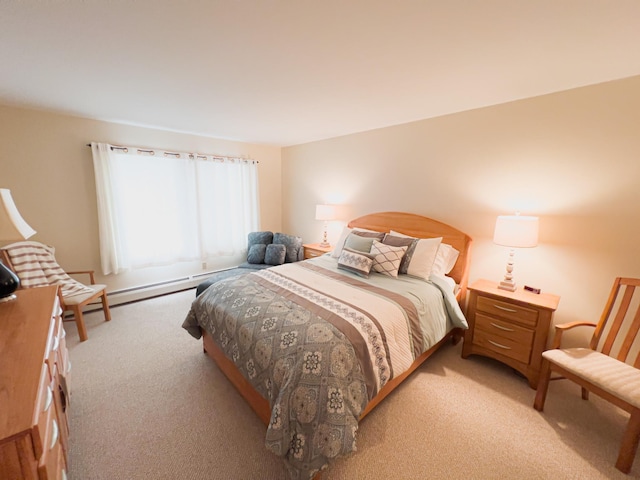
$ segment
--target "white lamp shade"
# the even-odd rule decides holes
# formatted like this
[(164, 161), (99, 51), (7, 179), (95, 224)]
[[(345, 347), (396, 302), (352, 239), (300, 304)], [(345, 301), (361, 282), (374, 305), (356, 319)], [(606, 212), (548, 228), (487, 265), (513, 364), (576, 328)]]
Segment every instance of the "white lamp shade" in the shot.
[(515, 248), (520, 248), (535, 247), (538, 242), (538, 228), (539, 224), (538, 217), (530, 216), (511, 215), (509, 216), (498, 216), (495, 227), (493, 242), (499, 245)]
[(336, 207), (333, 205), (329, 205), (323, 204), (321, 205), (316, 205), (316, 209), (315, 220), (322, 220), (326, 221), (331, 220), (336, 220)]
[(27, 239), (36, 233), (26, 222), (21, 216), (17, 209), (13, 200), (9, 189), (0, 189), (0, 241), (14, 241)]

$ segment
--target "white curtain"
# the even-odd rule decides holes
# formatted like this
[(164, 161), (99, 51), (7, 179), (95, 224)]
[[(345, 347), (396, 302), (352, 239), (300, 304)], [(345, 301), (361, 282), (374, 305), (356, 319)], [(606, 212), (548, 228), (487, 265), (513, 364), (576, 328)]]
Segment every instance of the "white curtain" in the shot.
[(236, 255), (246, 250), (247, 234), (259, 228), (259, 213), (257, 168), (255, 162), (239, 159), (135, 149), (113, 149), (107, 144), (91, 143), (97, 191), (100, 238), (101, 264), (104, 275), (123, 271), (184, 261), (206, 260), (223, 255)]

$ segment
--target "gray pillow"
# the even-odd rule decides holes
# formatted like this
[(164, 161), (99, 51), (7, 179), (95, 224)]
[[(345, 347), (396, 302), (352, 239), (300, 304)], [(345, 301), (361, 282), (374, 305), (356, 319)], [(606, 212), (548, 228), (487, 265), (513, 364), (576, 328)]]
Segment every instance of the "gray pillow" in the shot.
[(264, 258), (264, 263), (270, 265), (282, 265), (285, 261), (286, 253), (286, 249), (285, 245), (281, 244), (271, 244), (266, 246), (266, 250)]
[(351, 233), (347, 237), (344, 244), (344, 248), (348, 248), (354, 250), (366, 253), (370, 253), (373, 241), (374, 241), (374, 237), (365, 237)]
[(267, 245), (263, 244), (252, 244), (249, 249), (247, 258), (247, 262), (251, 264), (261, 264), (265, 263), (265, 257)]
[(302, 250), (302, 237), (281, 233), (275, 233), (273, 237), (273, 244), (280, 244), (286, 247), (285, 263), (289, 263), (298, 261), (301, 257), (300, 253)]
[(257, 232), (250, 232), (248, 235), (248, 249), (250, 249), (252, 245), (259, 244), (263, 244), (267, 245), (272, 243), (273, 239), (273, 232), (269, 231), (259, 231)]

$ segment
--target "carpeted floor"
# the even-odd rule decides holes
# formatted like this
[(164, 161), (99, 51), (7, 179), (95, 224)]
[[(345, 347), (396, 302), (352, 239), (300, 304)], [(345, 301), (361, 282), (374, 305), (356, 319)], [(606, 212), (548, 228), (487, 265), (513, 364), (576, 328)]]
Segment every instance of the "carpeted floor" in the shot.
[[(65, 322), (72, 366), (70, 418), (70, 480), (178, 479), (182, 480), (287, 479), (281, 460), (266, 450), (263, 443), (265, 427), (210, 359), (202, 351), (202, 345), (180, 328), (194, 295), (194, 289), (112, 308), (112, 322), (104, 322), (99, 311), (86, 314), (89, 340), (79, 344), (74, 322)], [(361, 423), (358, 435), (358, 452), (336, 461), (323, 475), (323, 480), (382, 479), (609, 479), (640, 478), (640, 460), (627, 477), (614, 468), (621, 437), (628, 415), (593, 395), (589, 402), (581, 401), (579, 388), (565, 381), (552, 382), (543, 415), (531, 408), (535, 392), (509, 368), (490, 359), (474, 356), (464, 361), (460, 356), (461, 345), (443, 347)]]

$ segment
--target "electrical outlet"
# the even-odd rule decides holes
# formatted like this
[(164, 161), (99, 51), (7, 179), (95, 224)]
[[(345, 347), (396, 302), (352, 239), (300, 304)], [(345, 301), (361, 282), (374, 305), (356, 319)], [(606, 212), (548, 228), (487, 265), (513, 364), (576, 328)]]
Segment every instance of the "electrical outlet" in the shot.
[(207, 268), (207, 264), (206, 262), (202, 262), (202, 268), (203, 270)]

